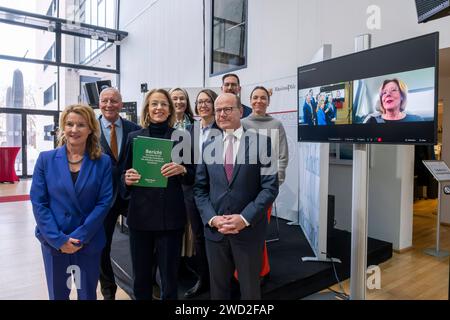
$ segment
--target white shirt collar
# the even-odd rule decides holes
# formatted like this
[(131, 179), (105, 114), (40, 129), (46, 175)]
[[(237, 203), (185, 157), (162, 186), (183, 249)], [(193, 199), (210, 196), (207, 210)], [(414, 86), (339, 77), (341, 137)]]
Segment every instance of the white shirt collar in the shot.
[[(109, 128), (109, 127), (111, 124), (111, 122), (104, 117), (102, 115), (101, 120), (102, 124), (104, 128)], [(116, 126), (116, 127), (120, 127), (121, 125), (121, 119), (120, 117), (114, 122)]]
[(228, 135), (234, 135), (239, 142), (243, 134), (243, 129), (242, 124), (239, 128), (234, 130), (235, 131), (229, 130), (225, 130), (223, 136), (223, 141), (225, 141)]

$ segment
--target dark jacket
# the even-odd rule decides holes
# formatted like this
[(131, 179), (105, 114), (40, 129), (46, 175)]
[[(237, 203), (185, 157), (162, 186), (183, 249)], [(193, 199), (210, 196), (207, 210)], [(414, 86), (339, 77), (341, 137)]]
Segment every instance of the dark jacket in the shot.
[(103, 128), (101, 124), (100, 120), (102, 116), (99, 117), (101, 133), (101, 137), (100, 142), (103, 153), (107, 154), (111, 159), (112, 168), (113, 188), (113, 196), (112, 207), (116, 209), (121, 209), (120, 212), (121, 214), (126, 215), (128, 206), (128, 202), (126, 194), (126, 190), (121, 182), (121, 176), (124, 168), (126, 156), (126, 145), (128, 134), (134, 131), (141, 129), (139, 125), (125, 119), (121, 118), (123, 127), (123, 133), (119, 157), (117, 161), (112, 153), (112, 152), (103, 132)]
[[(212, 241), (220, 241), (224, 236), (215, 229), (210, 227), (208, 223), (213, 216), (227, 214), (241, 214), (251, 225), (234, 236), (244, 241), (251, 241), (258, 238), (260, 234), (264, 233), (267, 222), (266, 213), (268, 208), (275, 199), (278, 193), (278, 180), (276, 168), (270, 173), (264, 171), (261, 159), (265, 151), (263, 147), (259, 147), (262, 139), (269, 139), (248, 131), (244, 131), (249, 139), (242, 138), (237, 156), (242, 161), (235, 161), (232, 180), (228, 183), (223, 163), (199, 164), (197, 168), (194, 189), (195, 200), (205, 228), (205, 237)], [(222, 159), (223, 145), (222, 139), (216, 139), (208, 141), (205, 145), (213, 143), (217, 144), (218, 159)], [(270, 151), (270, 139), (266, 145)]]
[[(179, 175), (168, 178), (167, 188), (159, 188), (128, 186), (127, 188), (130, 193), (130, 198), (127, 222), (128, 226), (137, 230), (146, 231), (158, 231), (175, 230), (184, 228), (186, 223), (186, 213), (183, 195), (182, 184), (193, 184), (195, 174), (193, 165), (181, 163), (186, 167), (187, 172), (184, 176)], [(150, 136), (150, 131), (148, 127), (129, 134), (127, 144), (127, 155), (124, 170), (125, 171), (132, 167), (132, 155), (133, 139), (138, 136)], [(163, 137), (165, 139), (171, 139), (171, 134), (176, 130), (168, 127)], [(121, 176), (124, 184), (124, 172)], [(175, 141), (174, 146), (180, 142)]]

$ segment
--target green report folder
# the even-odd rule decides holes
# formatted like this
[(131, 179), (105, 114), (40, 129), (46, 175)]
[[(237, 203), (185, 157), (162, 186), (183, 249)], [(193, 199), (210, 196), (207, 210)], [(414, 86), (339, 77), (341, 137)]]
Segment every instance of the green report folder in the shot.
[(133, 186), (148, 187), (156, 187), (167, 188), (167, 178), (161, 174), (161, 167), (165, 164), (171, 162), (171, 154), (173, 143), (171, 140), (139, 136), (133, 139), (133, 161), (132, 165), (135, 170), (137, 170), (141, 177), (140, 181)]

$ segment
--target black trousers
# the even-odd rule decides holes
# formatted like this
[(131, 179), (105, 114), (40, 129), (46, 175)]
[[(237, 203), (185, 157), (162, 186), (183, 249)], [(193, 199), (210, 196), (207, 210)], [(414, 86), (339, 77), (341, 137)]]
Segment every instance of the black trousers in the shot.
[(129, 227), (130, 241), (130, 245), (133, 273), (133, 287), (134, 295), (136, 300), (151, 300), (153, 289), (153, 274), (152, 270), (155, 263), (159, 268), (161, 279), (161, 300), (174, 300), (178, 299), (178, 270), (181, 258), (182, 238), (184, 229), (165, 231), (141, 231)]
[(242, 300), (261, 300), (261, 291), (259, 279), (259, 274), (261, 270), (261, 264), (263, 253), (264, 239), (265, 233), (255, 233), (255, 237), (250, 241), (244, 241), (239, 238), (239, 235), (225, 235), (221, 241), (216, 241), (206, 240), (206, 249), (210, 270), (210, 295), (212, 300), (230, 300), (232, 297), (232, 279), (234, 271), (238, 270), (240, 291)]
[(110, 254), (113, 235), (118, 218), (120, 214), (126, 212), (122, 205), (116, 202), (109, 212), (104, 221), (104, 227), (106, 238), (106, 244), (103, 250), (101, 255), (100, 266), (100, 274), (99, 281), (100, 279), (101, 290), (102, 294), (105, 299), (114, 299), (117, 288), (114, 273), (112, 267)]

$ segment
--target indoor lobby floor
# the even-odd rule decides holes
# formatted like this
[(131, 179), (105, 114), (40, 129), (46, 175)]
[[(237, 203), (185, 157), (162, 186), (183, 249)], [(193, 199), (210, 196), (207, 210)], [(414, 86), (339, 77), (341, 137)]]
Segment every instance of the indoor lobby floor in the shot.
[[(23, 180), (18, 183), (12, 184), (0, 184), (0, 254), (0, 300), (9, 299), (16, 300), (31, 300), (48, 299), (42, 258), (39, 243), (34, 236), (35, 223), (30, 202), (26, 201), (11, 201), (11, 196), (28, 194), (31, 180)], [(449, 258), (438, 258), (424, 254), (422, 250), (435, 246), (436, 218), (436, 200), (421, 200), (414, 203), (413, 236), (413, 247), (408, 251), (401, 253), (394, 253), (391, 259), (380, 265), (381, 273), (381, 289), (367, 290), (366, 299), (371, 300), (402, 300), (406, 299), (421, 300), (435, 299), (440, 300), (448, 300), (449, 270)], [(450, 226), (441, 226), (441, 249), (450, 251)], [(119, 288), (116, 299), (125, 300), (130, 299), (124, 291)], [(342, 282), (343, 290), (349, 294), (349, 280)], [(76, 292), (72, 291), (71, 299), (76, 299)], [(340, 292), (340, 287), (336, 285), (331, 288)], [(99, 289), (97, 298), (102, 299)], [(8, 196), (8, 202), (1, 201)]]
[[(18, 183), (12, 184), (0, 184), (0, 296), (0, 300), (47, 300), (48, 298), (42, 257), (40, 245), (34, 235), (35, 221), (33, 215), (30, 201), (1, 202), (2, 198), (20, 195), (28, 194), (31, 183), (31, 180), (22, 180)], [(122, 290), (119, 287), (115, 299), (122, 300), (130, 300), (129, 296)], [(71, 299), (76, 299), (76, 290), (72, 290)], [(103, 299), (98, 286), (97, 293), (98, 299)]]

